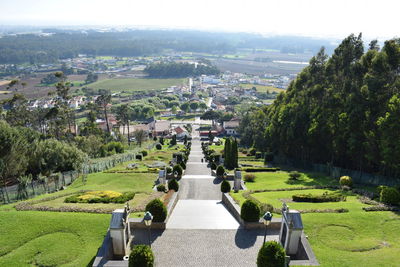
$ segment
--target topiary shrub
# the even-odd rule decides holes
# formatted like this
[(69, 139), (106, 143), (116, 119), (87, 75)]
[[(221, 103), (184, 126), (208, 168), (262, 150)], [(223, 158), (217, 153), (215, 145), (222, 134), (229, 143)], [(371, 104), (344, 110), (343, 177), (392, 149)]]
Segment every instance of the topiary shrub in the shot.
[(285, 260), (286, 254), (284, 249), (281, 245), (281, 244), (275, 241), (269, 241), (265, 243), (264, 243), (262, 247), (260, 249), (258, 253), (257, 260), (257, 266), (260, 267), (284, 267), (285, 265)]
[(231, 187), (230, 183), (226, 180), (223, 180), (221, 184), (221, 192), (223, 193), (227, 193), (231, 191)]
[(253, 174), (247, 174), (244, 176), (244, 180), (247, 182), (255, 182), (255, 175)]
[(146, 157), (148, 154), (149, 153), (145, 150), (142, 150), (144, 151), (141, 151), (141, 154), (144, 156), (142, 157)]
[(219, 165), (216, 169), (216, 174), (218, 177), (222, 177), (223, 176), (225, 172), (225, 168), (221, 165)]
[(310, 202), (314, 203), (333, 202), (338, 202), (346, 200), (345, 196), (344, 196), (339, 193), (335, 193), (337, 192), (331, 193), (325, 192), (321, 195), (305, 194), (300, 194), (294, 195), (292, 196), (292, 200), (296, 202)]
[(302, 176), (301, 173), (300, 173), (296, 171), (291, 171), (289, 174), (289, 180), (299, 180), (301, 177)]
[(155, 199), (151, 201), (146, 205), (145, 211), (149, 211), (153, 216), (153, 222), (164, 222), (167, 216), (167, 209), (163, 202), (159, 199)]
[(165, 192), (166, 190), (166, 188), (164, 184), (160, 184), (156, 187), (157, 189), (157, 191), (161, 192)]
[(258, 205), (252, 200), (246, 200), (243, 204), (241, 208), (241, 217), (244, 221), (249, 222), (258, 222), (260, 217), (260, 209)]
[(186, 165), (184, 161), (183, 160), (180, 164), (182, 168), (182, 169), (186, 169)]
[(213, 162), (211, 164), (211, 168), (212, 170), (216, 170), (217, 166), (217, 164)]
[(130, 254), (129, 259), (129, 267), (153, 267), (154, 265), (154, 255), (150, 247), (146, 245), (136, 245)]
[(166, 167), (166, 172), (167, 174), (171, 174), (173, 172), (173, 168), (171, 167)]
[(178, 192), (179, 188), (179, 183), (175, 180), (177, 179), (171, 179), (168, 183), (168, 189), (171, 190), (175, 190), (173, 191)]
[(385, 187), (381, 190), (380, 197), (380, 201), (387, 204), (392, 205), (396, 205), (400, 204), (400, 193), (396, 188), (392, 187)]
[(135, 157), (135, 159), (140, 160), (144, 159), (143, 158), (143, 155), (141, 154), (136, 154)]
[(340, 177), (340, 178), (339, 182), (342, 187), (345, 186), (352, 187), (353, 185), (352, 178), (349, 176), (344, 176)]
[(156, 149), (159, 150), (163, 149), (162, 148), (162, 145), (159, 143), (156, 144)]
[(181, 168), (181, 165), (177, 164), (173, 167), (173, 171), (174, 175), (176, 173), (179, 178), (182, 174), (183, 172), (182, 166)]

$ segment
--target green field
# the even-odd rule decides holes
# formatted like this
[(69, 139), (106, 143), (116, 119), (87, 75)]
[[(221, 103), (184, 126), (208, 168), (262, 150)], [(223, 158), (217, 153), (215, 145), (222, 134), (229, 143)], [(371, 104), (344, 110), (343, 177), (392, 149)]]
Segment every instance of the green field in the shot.
[(251, 84), (240, 84), (241, 87), (245, 88), (249, 88), (256, 87), (258, 93), (259, 92), (266, 92), (268, 91), (270, 93), (274, 92), (279, 93), (285, 91), (284, 89), (277, 88), (270, 86), (259, 85)]
[[(306, 213), (302, 214), (305, 233), (320, 264), (324, 267), (349, 267), (361, 265), (365, 267), (386, 266), (399, 266), (397, 256), (400, 252), (400, 214), (393, 212), (365, 212), (362, 208), (368, 206), (360, 201), (357, 195), (349, 192), (344, 192), (347, 196), (346, 201), (318, 203), (296, 202), (291, 201), (292, 195), (301, 193), (322, 194), (327, 191), (331, 192), (335, 190), (323, 189), (309, 189), (305, 190), (292, 190), (254, 193), (250, 195), (263, 203), (271, 204), (276, 208), (281, 208), (282, 202), (286, 202), (290, 208), (306, 211), (318, 209), (322, 210), (344, 208), (349, 210), (345, 213)], [(246, 182), (246, 187), (251, 190), (281, 189), (317, 185), (338, 185), (338, 181), (320, 174), (303, 172), (303, 176), (301, 180), (294, 183), (288, 182), (288, 173), (284, 171), (276, 172), (255, 173), (256, 178), (254, 183)], [(246, 200), (242, 192), (231, 194), (235, 200), (241, 204)], [(274, 214), (275, 217), (280, 217), (280, 214)]]
[(127, 92), (132, 91), (137, 91), (158, 90), (166, 88), (172, 86), (176, 85), (180, 85), (186, 83), (186, 79), (152, 79), (130, 78), (116, 78), (112, 79), (108, 79), (102, 80), (90, 84), (86, 86), (95, 90), (102, 89), (107, 89), (113, 92), (118, 92), (123, 91)]

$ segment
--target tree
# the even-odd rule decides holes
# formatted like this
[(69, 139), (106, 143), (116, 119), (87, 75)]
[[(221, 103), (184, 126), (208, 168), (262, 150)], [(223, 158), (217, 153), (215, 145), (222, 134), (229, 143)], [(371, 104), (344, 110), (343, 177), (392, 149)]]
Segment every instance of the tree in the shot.
[(130, 117), (131, 117), (133, 112), (131, 108), (128, 104), (123, 104), (117, 108), (116, 113), (116, 118), (122, 123), (124, 131), (125, 129), (125, 125), (127, 125), (127, 129), (128, 143), (130, 146)]
[(211, 129), (208, 134), (209, 141), (212, 142), (213, 142), (214, 138), (214, 136), (211, 131)]
[(188, 112), (190, 108), (189, 103), (185, 102), (186, 103), (181, 104), (181, 107), (180, 105), (181, 110), (185, 111), (183, 112)]
[(142, 145), (143, 141), (145, 141), (147, 137), (147, 135), (145, 131), (141, 129), (137, 130), (136, 129), (133, 133), (133, 135), (136, 141), (140, 148)]
[(199, 103), (197, 102), (191, 102), (190, 104), (190, 108), (193, 112), (197, 112), (196, 111), (199, 107)]
[(98, 75), (93, 73), (89, 73), (86, 78), (85, 80), (85, 84), (93, 83), (97, 81), (98, 79)]
[(111, 94), (107, 91), (103, 91), (101, 95), (97, 97), (96, 102), (97, 105), (101, 108), (103, 112), (103, 116), (106, 123), (108, 133), (111, 133), (111, 131), (108, 119), (108, 105), (110, 104), (111, 100)]
[(199, 108), (204, 111), (205, 110), (208, 108), (206, 103), (202, 102), (199, 103)]

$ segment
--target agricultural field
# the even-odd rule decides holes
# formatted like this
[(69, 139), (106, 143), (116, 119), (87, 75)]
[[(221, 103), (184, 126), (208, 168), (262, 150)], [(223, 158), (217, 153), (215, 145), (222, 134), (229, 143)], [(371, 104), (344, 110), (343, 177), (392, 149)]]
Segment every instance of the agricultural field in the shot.
[(106, 79), (95, 82), (85, 86), (96, 90), (103, 89), (108, 89), (114, 92), (127, 92), (147, 90), (158, 90), (166, 88), (171, 86), (178, 85), (185, 83), (187, 79), (153, 79), (131, 78), (116, 78), (112, 79)]
[[(320, 264), (325, 267), (348, 266), (354, 266), (361, 265), (366, 267), (385, 266), (398, 266), (397, 254), (400, 253), (400, 214), (393, 212), (366, 212), (361, 208), (370, 206), (362, 202), (360, 196), (351, 192), (343, 192), (336, 189), (316, 189), (296, 190), (292, 189), (307, 186), (330, 186), (339, 185), (337, 181), (321, 174), (302, 172), (302, 178), (296, 182), (288, 181), (289, 175), (285, 170), (276, 172), (267, 172), (253, 173), (255, 177), (255, 182), (246, 182), (246, 186), (252, 197), (263, 203), (272, 204), (274, 208), (281, 208), (282, 202), (286, 202), (289, 207), (304, 212), (302, 216), (305, 233)], [(291, 197), (296, 194), (306, 194), (321, 195), (325, 193), (342, 193), (345, 197), (345, 201), (316, 203), (304, 202), (294, 202)], [(230, 193), (240, 205), (246, 200), (246, 194), (240, 193)], [(347, 212), (334, 212), (327, 210), (347, 209)], [(264, 190), (264, 192), (252, 192), (249, 190)], [(275, 213), (273, 217), (280, 217), (280, 213)], [(272, 191), (278, 189), (283, 191)]]

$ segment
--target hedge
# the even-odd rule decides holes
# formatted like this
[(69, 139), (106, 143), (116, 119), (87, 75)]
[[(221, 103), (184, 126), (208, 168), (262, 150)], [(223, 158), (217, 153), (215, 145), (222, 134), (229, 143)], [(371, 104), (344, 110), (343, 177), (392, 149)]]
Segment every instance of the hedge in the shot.
[(129, 267), (153, 267), (154, 265), (154, 255), (150, 247), (146, 245), (136, 245), (130, 254), (129, 259)]
[(284, 267), (285, 265), (285, 260), (286, 254), (285, 250), (280, 243), (279, 243), (275, 241), (269, 241), (265, 243), (264, 243), (260, 249), (258, 253), (257, 260), (257, 266), (260, 267)]
[(236, 170), (240, 171), (251, 172), (273, 172), (280, 171), (280, 168), (258, 167), (244, 167), (242, 168), (237, 168)]
[(166, 207), (163, 202), (159, 199), (155, 199), (151, 201), (146, 205), (145, 211), (149, 211), (153, 216), (153, 222), (164, 222), (167, 216), (167, 211)]
[(249, 222), (258, 222), (260, 217), (260, 209), (256, 202), (255, 202), (252, 200), (245, 200), (241, 208), (241, 217), (244, 221)]
[(296, 202), (310, 202), (314, 203), (331, 202), (335, 202), (344, 201), (345, 199), (346, 198), (342, 195), (337, 193), (329, 193), (325, 192), (325, 193), (321, 195), (303, 194), (292, 195), (292, 200)]

